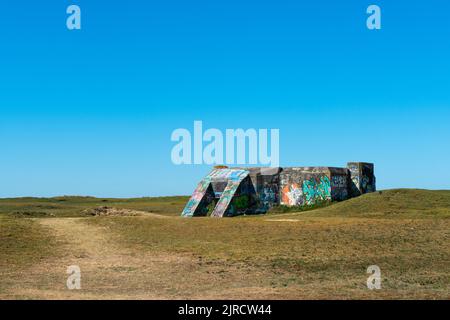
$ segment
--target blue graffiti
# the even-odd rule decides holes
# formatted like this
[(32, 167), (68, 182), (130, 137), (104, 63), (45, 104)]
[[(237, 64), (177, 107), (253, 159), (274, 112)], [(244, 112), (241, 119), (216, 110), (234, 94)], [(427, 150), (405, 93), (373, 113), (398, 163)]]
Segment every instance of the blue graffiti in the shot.
[(303, 193), (306, 199), (306, 204), (312, 204), (319, 201), (331, 200), (331, 188), (330, 181), (328, 176), (322, 176), (319, 180), (312, 178), (308, 180), (303, 181)]

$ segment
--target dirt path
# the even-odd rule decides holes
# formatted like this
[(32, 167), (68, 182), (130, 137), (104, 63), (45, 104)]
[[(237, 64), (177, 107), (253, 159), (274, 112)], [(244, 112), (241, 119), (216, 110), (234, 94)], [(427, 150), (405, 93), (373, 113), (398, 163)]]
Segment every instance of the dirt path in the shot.
[(100, 206), (102, 207), (90, 208), (83, 211), (83, 212), (89, 215), (96, 216), (145, 216), (150, 217), (167, 219), (168, 218), (174, 218), (172, 217), (151, 212), (136, 210), (120, 208), (105, 206)]
[[(146, 255), (127, 250), (120, 245), (107, 229), (90, 225), (83, 220), (90, 218), (52, 218), (48, 219), (38, 219), (39, 223), (53, 234), (60, 245), (61, 252), (60, 257), (44, 261), (21, 276), (20, 284), (11, 290), (10, 297), (20, 297), (46, 299), (123, 299), (127, 298), (140, 299), (163, 299), (172, 297), (171, 291), (164, 290), (167, 285), (163, 280), (168, 277), (167, 271), (174, 267), (188, 263), (192, 259), (188, 257), (171, 255)], [(67, 275), (67, 267), (74, 265), (79, 266), (81, 271), (81, 290), (69, 290), (66, 285)]]
[[(206, 264), (198, 257), (186, 254), (160, 253), (153, 253), (125, 248), (111, 231), (104, 227), (94, 226), (86, 222), (86, 218), (49, 218), (47, 219), (37, 219), (41, 225), (54, 235), (58, 242), (61, 252), (58, 257), (45, 260), (24, 273), (17, 274), (16, 284), (9, 292), (6, 298), (57, 299), (178, 299), (213, 298), (222, 297), (225, 292), (228, 297), (243, 298), (253, 294), (257, 297), (269, 297), (273, 294), (272, 290), (263, 292), (259, 287), (260, 279), (264, 279), (265, 275), (247, 270), (242, 266), (227, 266), (220, 262)], [(81, 290), (69, 290), (66, 285), (68, 274), (66, 273), (67, 267), (73, 265), (79, 266), (81, 271)]]

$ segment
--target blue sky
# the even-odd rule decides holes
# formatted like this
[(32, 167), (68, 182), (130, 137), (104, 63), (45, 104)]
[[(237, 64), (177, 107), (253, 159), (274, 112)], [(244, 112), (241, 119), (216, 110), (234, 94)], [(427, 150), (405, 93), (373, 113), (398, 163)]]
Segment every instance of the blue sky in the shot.
[[(0, 12), (0, 197), (30, 196), (81, 195), (121, 197), (189, 194), (211, 167), (204, 165), (172, 165), (170, 134), (177, 128), (192, 129), (194, 120), (202, 120), (204, 128), (280, 128), (280, 165), (285, 166), (321, 165), (344, 166), (348, 160), (374, 162), (379, 189), (403, 187), (439, 189), (448, 189), (450, 184), (450, 26), (449, 22), (450, 2), (445, 0), (395, 1), (286, 1), (213, 0), (117, 1), (18, 1), (4, 0)], [(66, 7), (71, 4), (80, 5), (82, 13), (82, 30), (69, 31), (66, 27)], [(366, 8), (371, 4), (380, 5), (382, 12), (382, 30), (371, 31), (366, 28)]]

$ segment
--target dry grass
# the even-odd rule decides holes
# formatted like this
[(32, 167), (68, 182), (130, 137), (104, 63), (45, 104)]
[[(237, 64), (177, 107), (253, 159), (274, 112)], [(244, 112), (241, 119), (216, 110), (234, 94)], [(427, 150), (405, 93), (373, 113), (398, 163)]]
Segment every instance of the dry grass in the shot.
[[(300, 216), (346, 217), (373, 218), (450, 218), (450, 191), (446, 190), (439, 190), (435, 191), (415, 189), (394, 189), (366, 194), (362, 196), (328, 206), (317, 210), (304, 212)], [(294, 213), (291, 217), (300, 215)]]
[[(390, 190), (361, 197), (323, 208), (306, 212), (224, 219), (170, 217), (163, 220), (154, 215), (127, 217), (97, 217), (69, 218), (56, 215), (52, 218), (24, 219), (0, 207), (5, 214), (0, 216), (0, 298), (68, 298), (72, 299), (123, 298), (142, 299), (207, 298), (342, 299), (405, 299), (416, 298), (425, 299), (450, 298), (450, 233), (450, 191)], [(82, 291), (68, 291), (65, 286), (65, 267), (76, 263), (82, 268)], [(366, 288), (367, 266), (377, 264), (382, 271), (382, 290), (371, 291)], [(166, 200), (156, 200), (152, 203), (116, 202), (130, 209), (155, 208)], [(98, 206), (98, 201), (92, 201), (88, 204), (80, 202), (79, 207)], [(24, 210), (18, 204), (13, 210)], [(177, 205), (168, 205), (170, 212)], [(161, 209), (162, 214), (174, 215)]]
[[(380, 297), (402, 298), (449, 297), (449, 259), (448, 232), (450, 225), (449, 220), (430, 220), (418, 219), (402, 220), (342, 218), (318, 218), (309, 217), (293, 221), (273, 221), (266, 219), (232, 219), (211, 221), (206, 218), (159, 220), (141, 218), (137, 221), (129, 218), (100, 219), (90, 220), (91, 224), (105, 226), (121, 235), (120, 242), (141, 252), (158, 253), (191, 254), (198, 257), (203, 263), (217, 263), (222, 265), (226, 273), (228, 268), (237, 265), (245, 266), (247, 272), (264, 272), (268, 282), (260, 287), (261, 291), (289, 288), (283, 298), (349, 298)], [(374, 264), (379, 265), (383, 273), (383, 289), (378, 295), (369, 293), (365, 285), (367, 267)], [(229, 285), (247, 287), (246, 281)]]
[(114, 198), (103, 198), (85, 197), (63, 196), (65, 197), (43, 198), (26, 198), (0, 199), (0, 216), (29, 217), (74, 217), (91, 216), (87, 209), (106, 206), (121, 209), (125, 209), (141, 211), (174, 216), (178, 216), (189, 198), (184, 196), (164, 197), (155, 197), (122, 199)]

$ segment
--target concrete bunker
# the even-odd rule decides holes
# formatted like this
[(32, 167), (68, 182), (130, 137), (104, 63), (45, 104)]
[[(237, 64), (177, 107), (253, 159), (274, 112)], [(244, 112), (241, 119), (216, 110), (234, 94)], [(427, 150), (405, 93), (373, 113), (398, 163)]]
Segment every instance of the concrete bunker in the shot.
[(374, 165), (370, 163), (358, 162), (349, 162), (346, 168), (328, 167), (279, 167), (271, 168), (263, 167), (241, 168), (216, 167), (205, 177), (201, 180), (182, 212), (182, 216), (189, 217), (200, 216), (225, 217), (246, 214), (257, 214), (266, 213), (271, 207), (276, 205), (297, 206), (310, 205), (325, 201), (340, 201), (376, 190), (374, 171)]

